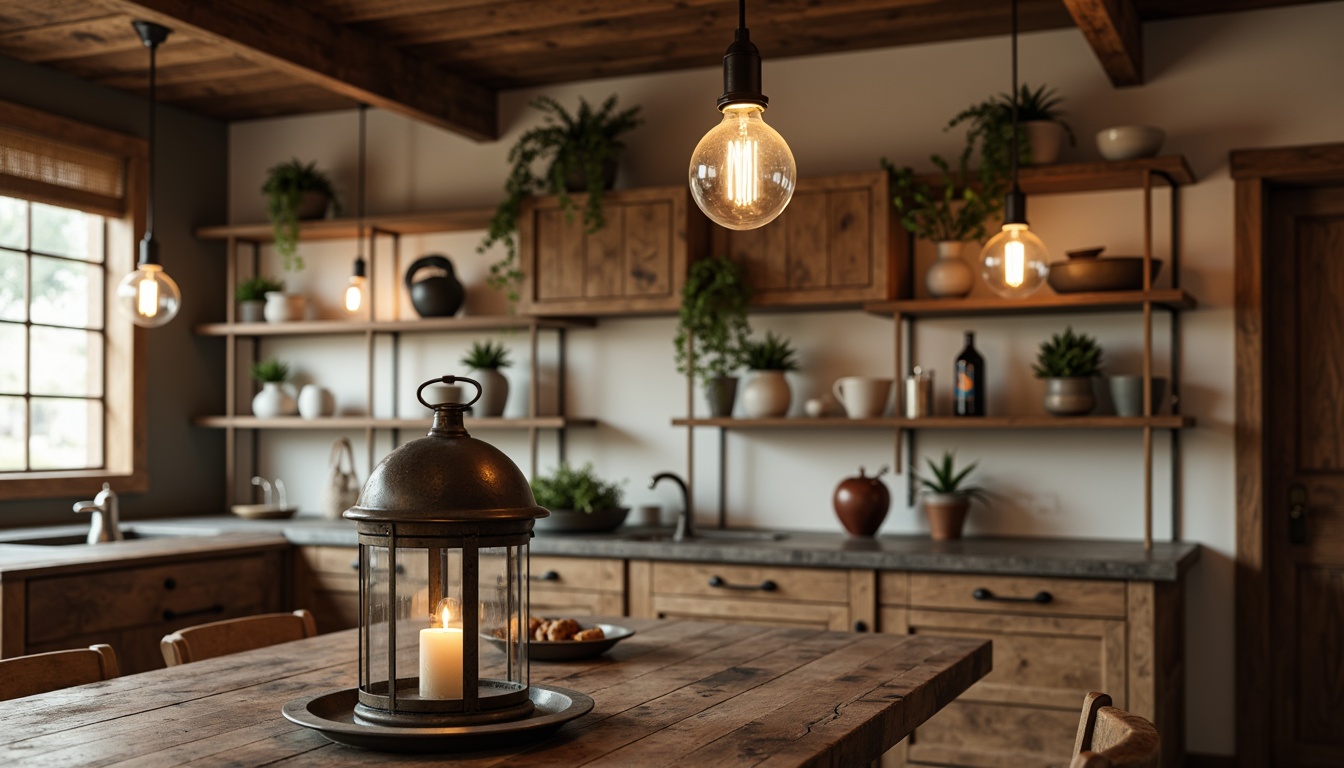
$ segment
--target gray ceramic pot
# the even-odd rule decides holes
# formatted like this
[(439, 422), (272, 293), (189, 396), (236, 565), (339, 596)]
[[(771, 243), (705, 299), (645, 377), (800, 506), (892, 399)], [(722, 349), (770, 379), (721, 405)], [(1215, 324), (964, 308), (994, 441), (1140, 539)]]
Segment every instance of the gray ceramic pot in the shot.
[(1046, 394), (1044, 400), (1045, 410), (1052, 415), (1061, 416), (1075, 416), (1084, 415), (1092, 411), (1096, 404), (1096, 400), (1093, 388), (1093, 377), (1080, 377), (1076, 378), (1046, 378)]
[(480, 398), (473, 407), (473, 414), (480, 417), (499, 417), (503, 415), (508, 400), (509, 388), (509, 383), (507, 378), (497, 370), (490, 369), (486, 370), (474, 370), (471, 377), (479, 383), (481, 390)]
[(738, 381), (736, 377), (716, 377), (708, 380), (705, 384), (705, 391), (710, 417), (731, 417), (736, 397)]

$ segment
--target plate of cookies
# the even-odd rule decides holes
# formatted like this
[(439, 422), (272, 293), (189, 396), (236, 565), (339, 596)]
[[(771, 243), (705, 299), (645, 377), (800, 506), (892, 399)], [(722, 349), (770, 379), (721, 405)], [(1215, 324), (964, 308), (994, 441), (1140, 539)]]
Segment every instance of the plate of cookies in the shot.
[[(575, 618), (549, 619), (529, 616), (528, 625), (528, 655), (530, 660), (547, 661), (561, 661), (593, 658), (607, 651), (620, 641), (635, 634), (634, 630), (614, 625), (600, 623), (582, 624)], [(504, 627), (499, 627), (490, 632), (480, 634), (483, 638), (502, 651), (506, 651), (507, 641)]]

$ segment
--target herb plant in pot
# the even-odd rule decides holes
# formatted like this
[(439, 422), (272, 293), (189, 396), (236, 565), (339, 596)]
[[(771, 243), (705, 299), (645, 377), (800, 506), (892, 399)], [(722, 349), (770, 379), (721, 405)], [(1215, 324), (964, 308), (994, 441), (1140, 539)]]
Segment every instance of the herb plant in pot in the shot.
[(256, 394), (252, 401), (252, 410), (254, 415), (260, 418), (271, 418), (298, 414), (297, 404), (294, 398), (282, 385), (290, 379), (290, 369), (288, 365), (274, 358), (270, 358), (253, 364), (251, 368), (251, 374), (262, 386), (261, 391)]
[(1085, 415), (1095, 407), (1096, 401), (1093, 386), (1094, 379), (1101, 374), (1103, 351), (1094, 338), (1084, 334), (1075, 334), (1069, 326), (1063, 334), (1056, 334), (1040, 345), (1037, 361), (1032, 367), (1036, 377), (1047, 380), (1044, 406), (1047, 412), (1059, 416)]
[(261, 322), (265, 319), (264, 314), (264, 308), (267, 292), (283, 292), (285, 287), (283, 281), (263, 276), (258, 276), (240, 282), (235, 288), (235, 297), (239, 305), (238, 321), (247, 323), (254, 322)]
[(547, 532), (587, 532), (611, 530), (621, 526), (630, 508), (621, 506), (623, 491), (619, 484), (604, 481), (595, 474), (592, 464), (588, 463), (578, 470), (562, 463), (550, 476), (541, 476), (532, 480), (531, 487), (537, 504), (551, 511), (550, 517), (537, 519), (535, 530)]
[(781, 417), (787, 414), (791, 403), (791, 389), (785, 374), (798, 369), (795, 350), (788, 339), (779, 337), (768, 331), (764, 341), (746, 341), (744, 353), (744, 362), (751, 375), (741, 392), (743, 412), (747, 418), (766, 418)]
[[(1018, 96), (1019, 147), (1019, 162), (1026, 164), (1048, 164), (1058, 161), (1065, 138), (1072, 147), (1077, 142), (1072, 129), (1063, 119), (1064, 111), (1059, 107), (1063, 100), (1054, 90), (1043, 85), (1034, 90), (1028, 84), (1022, 84)], [(948, 129), (967, 121), (970, 126), (966, 139), (980, 150), (981, 170), (1005, 180), (1010, 174), (1013, 100), (1011, 94), (1003, 93), (967, 108), (949, 121)]]
[(725, 257), (711, 257), (695, 262), (690, 269), (682, 295), (677, 333), (674, 341), (677, 371), (705, 384), (710, 416), (725, 417), (732, 415), (738, 380), (732, 375), (741, 366), (749, 332), (747, 318), (750, 293), (743, 266)]
[(284, 270), (294, 272), (304, 269), (303, 259), (296, 254), (300, 220), (322, 218), (331, 206), (339, 214), (340, 208), (332, 182), (324, 172), (317, 170), (315, 161), (305, 164), (296, 158), (269, 168), (262, 190), (266, 196), (268, 214), (273, 226), (274, 248), (281, 258)]
[(916, 476), (924, 492), (920, 501), (929, 522), (931, 537), (936, 540), (960, 539), (967, 513), (973, 499), (987, 501), (987, 495), (983, 488), (967, 483), (969, 477), (977, 466), (974, 462), (958, 471), (955, 465), (955, 452), (945, 451), (940, 462), (936, 463), (930, 458), (925, 458), (931, 474)]
[[(625, 146), (619, 138), (640, 125), (639, 106), (616, 111), (617, 96), (611, 95), (595, 110), (581, 97), (577, 114), (572, 115), (554, 99), (542, 96), (529, 105), (545, 114), (545, 123), (524, 133), (509, 152), (510, 171), (505, 184), (505, 197), (487, 226), (487, 235), (478, 248), (481, 253), (497, 243), (505, 247), (506, 255), (490, 267), (489, 286), (507, 291), (510, 302), (516, 302), (522, 274), (517, 257), (516, 235), (524, 197), (537, 194), (558, 195), (561, 208), (572, 218), (575, 207), (569, 193), (586, 192), (583, 219), (586, 232), (593, 233), (605, 225), (602, 207), (603, 193), (614, 184), (618, 159)], [(533, 169), (538, 160), (547, 163), (545, 172), (539, 176)]]
[(480, 384), (481, 392), (475, 408), (479, 409), (478, 415), (484, 417), (498, 417), (503, 415), (508, 400), (509, 388), (509, 381), (500, 370), (512, 365), (507, 348), (501, 343), (476, 341), (461, 359), (462, 364), (472, 369), (473, 373), (472, 377)]

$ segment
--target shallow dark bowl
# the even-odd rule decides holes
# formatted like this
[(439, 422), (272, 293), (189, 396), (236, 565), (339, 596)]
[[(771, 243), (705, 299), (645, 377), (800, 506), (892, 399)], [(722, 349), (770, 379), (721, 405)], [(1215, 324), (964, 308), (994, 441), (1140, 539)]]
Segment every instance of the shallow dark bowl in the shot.
[[(1048, 283), (1058, 293), (1143, 290), (1143, 258), (1135, 256), (1118, 256), (1093, 259), (1079, 259), (1055, 262), (1049, 266)], [(1152, 277), (1155, 282), (1163, 262), (1153, 259), (1152, 264)]]
[(629, 511), (628, 507), (608, 510), (596, 510), (590, 513), (577, 512), (573, 510), (550, 510), (550, 516), (535, 520), (534, 531), (548, 533), (589, 532), (611, 531), (619, 527), (624, 521)]

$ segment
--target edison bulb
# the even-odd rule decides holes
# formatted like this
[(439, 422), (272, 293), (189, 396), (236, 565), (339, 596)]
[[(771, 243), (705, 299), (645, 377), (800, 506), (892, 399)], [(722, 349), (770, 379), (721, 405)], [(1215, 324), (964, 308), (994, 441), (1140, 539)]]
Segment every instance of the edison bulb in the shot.
[(1008, 298), (1021, 298), (1033, 294), (1045, 283), (1048, 273), (1048, 253), (1042, 241), (1023, 223), (1005, 223), (1000, 233), (987, 242), (982, 252), (982, 276), (986, 284), (998, 295)]
[(344, 306), (347, 313), (354, 314), (358, 312), (363, 304), (364, 289), (366, 280), (364, 277), (356, 275), (351, 277), (348, 285), (345, 291), (344, 302)]
[(162, 266), (157, 264), (140, 264), (137, 269), (121, 280), (116, 289), (116, 302), (137, 326), (158, 327), (170, 322), (178, 312), (180, 305), (180, 291), (175, 281), (164, 272)]
[(775, 219), (787, 206), (793, 194), (796, 178), (796, 166), (793, 155), (783, 137), (762, 119), (764, 108), (756, 104), (729, 104), (723, 108), (723, 120), (700, 140), (691, 157), (689, 172), (690, 189), (697, 205), (711, 220), (729, 229), (746, 230), (758, 228)]

